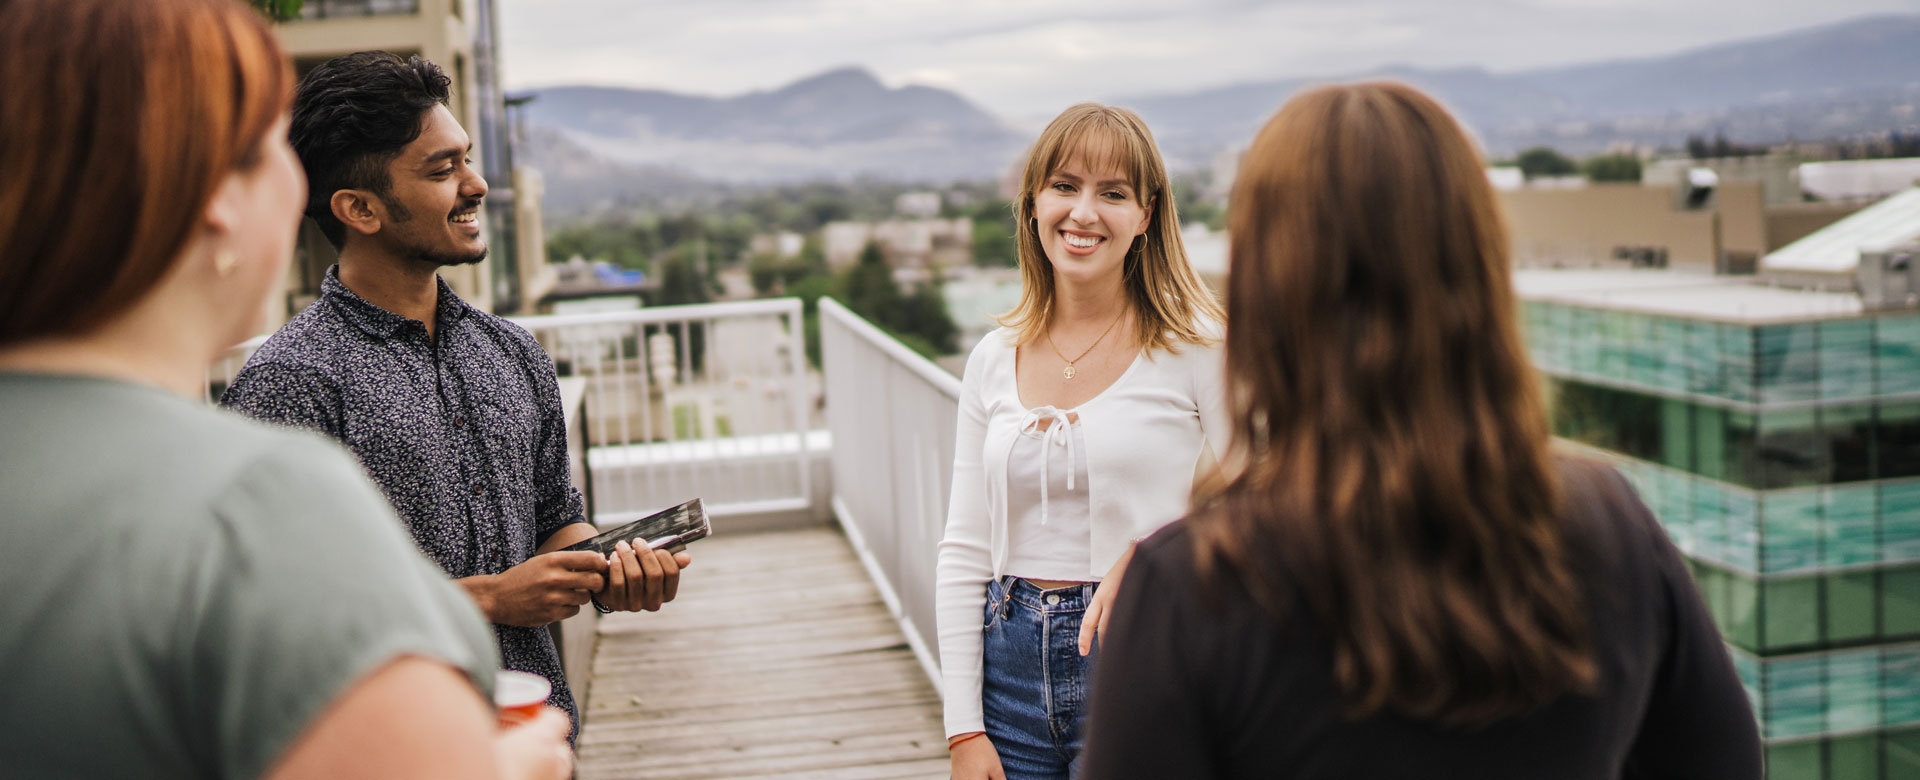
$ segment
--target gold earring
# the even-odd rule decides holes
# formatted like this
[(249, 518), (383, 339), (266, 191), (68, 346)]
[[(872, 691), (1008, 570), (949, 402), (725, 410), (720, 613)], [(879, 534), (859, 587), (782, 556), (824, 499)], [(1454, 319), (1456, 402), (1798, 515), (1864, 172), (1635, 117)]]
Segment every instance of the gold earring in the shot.
[(240, 258), (236, 251), (229, 249), (223, 249), (216, 252), (213, 259), (214, 267), (217, 274), (222, 277), (228, 276), (238, 264)]

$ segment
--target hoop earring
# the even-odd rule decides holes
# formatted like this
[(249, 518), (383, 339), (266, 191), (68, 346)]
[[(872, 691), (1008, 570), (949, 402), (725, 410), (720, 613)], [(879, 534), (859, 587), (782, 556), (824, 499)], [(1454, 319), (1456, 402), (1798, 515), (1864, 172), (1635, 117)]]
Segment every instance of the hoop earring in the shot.
[(225, 277), (230, 275), (239, 262), (239, 255), (236, 251), (229, 249), (223, 249), (216, 252), (213, 259), (214, 268), (218, 276)]

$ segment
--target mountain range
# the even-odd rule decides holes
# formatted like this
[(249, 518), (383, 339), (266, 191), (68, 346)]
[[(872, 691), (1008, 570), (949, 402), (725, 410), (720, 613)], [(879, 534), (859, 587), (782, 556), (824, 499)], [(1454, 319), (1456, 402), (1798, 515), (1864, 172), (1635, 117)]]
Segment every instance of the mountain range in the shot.
[(994, 117), (952, 91), (920, 86), (888, 87), (863, 68), (842, 68), (807, 78), (777, 89), (724, 98), (688, 95), (666, 91), (599, 87), (559, 87), (539, 90), (527, 113), (528, 122), (560, 129), (575, 144), (611, 162), (675, 168), (698, 177), (727, 181), (785, 180), (870, 175), (905, 181), (941, 181), (990, 175), (1020, 151), (1023, 140)]
[[(1325, 78), (1288, 78), (1165, 94), (1115, 97), (1111, 102), (1136, 109), (1149, 122), (1174, 168), (1204, 168), (1219, 151), (1242, 145), (1287, 97), (1313, 84), (1381, 78), (1404, 81), (1428, 90), (1450, 106), (1496, 157), (1533, 145), (1550, 145), (1573, 154), (1595, 153), (1615, 144), (1678, 147), (1690, 135), (1724, 134), (1736, 142), (1824, 138), (1909, 128), (1920, 122), (1920, 16), (1877, 16), (1770, 37), (1722, 44), (1666, 56), (1501, 73), (1475, 68), (1433, 69), (1399, 66)], [(566, 211), (602, 206), (667, 186), (682, 187), (701, 180), (737, 183), (865, 176), (926, 182), (1003, 177), (1031, 138), (954, 92), (925, 86), (888, 87), (864, 69), (843, 67), (770, 90), (729, 97), (697, 96), (661, 90), (602, 87), (556, 87), (537, 90), (525, 119), (548, 130), (533, 133), (526, 153), (549, 176), (551, 193), (575, 186), (592, 194), (567, 198)]]

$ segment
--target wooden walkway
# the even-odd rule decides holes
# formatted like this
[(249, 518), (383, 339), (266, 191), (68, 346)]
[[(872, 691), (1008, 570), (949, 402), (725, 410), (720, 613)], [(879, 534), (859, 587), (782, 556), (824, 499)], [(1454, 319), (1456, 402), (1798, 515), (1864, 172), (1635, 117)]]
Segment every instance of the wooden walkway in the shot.
[(939, 699), (844, 537), (834, 528), (716, 536), (691, 546), (696, 561), (684, 576), (678, 599), (657, 613), (619, 613), (602, 619), (592, 669), (586, 726), (579, 740), (578, 779), (585, 780), (756, 778), (863, 780), (948, 777)]

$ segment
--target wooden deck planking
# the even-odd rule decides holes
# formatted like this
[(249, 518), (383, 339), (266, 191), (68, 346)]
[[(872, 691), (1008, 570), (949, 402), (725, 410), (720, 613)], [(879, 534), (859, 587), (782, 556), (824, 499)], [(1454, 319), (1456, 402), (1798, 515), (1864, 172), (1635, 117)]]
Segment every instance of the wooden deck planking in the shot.
[(585, 728), (579, 740), (579, 780), (721, 780), (891, 780), (946, 778), (948, 771), (938, 697), (843, 536), (832, 528), (714, 537), (692, 546), (696, 562), (685, 574), (678, 599), (658, 613), (608, 615), (600, 623)]

